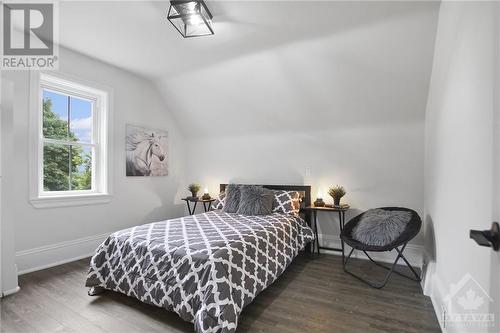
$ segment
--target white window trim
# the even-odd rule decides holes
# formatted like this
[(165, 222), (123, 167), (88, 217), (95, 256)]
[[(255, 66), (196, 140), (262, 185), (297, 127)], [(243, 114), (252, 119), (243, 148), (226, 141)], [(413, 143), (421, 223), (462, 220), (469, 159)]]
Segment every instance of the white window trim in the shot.
[[(30, 124), (29, 128), (30, 134), (29, 166), (30, 172), (30, 203), (37, 208), (43, 208), (100, 204), (110, 202), (112, 195), (112, 178), (110, 173), (112, 162), (111, 152), (112, 134), (112, 101), (113, 93), (111, 88), (85, 81), (57, 72), (50, 72), (32, 71), (30, 75)], [(42, 86), (47, 83), (52, 87), (57, 87), (58, 91), (66, 91), (71, 88), (84, 92), (81, 97), (89, 98), (94, 95), (95, 105), (98, 109), (93, 118), (94, 135), (98, 136), (100, 151), (96, 153), (96, 164), (100, 165), (94, 171), (96, 182), (92, 184), (93, 190), (85, 191), (69, 191), (43, 192), (43, 143), (41, 103)], [(70, 95), (76, 95), (71, 90)]]

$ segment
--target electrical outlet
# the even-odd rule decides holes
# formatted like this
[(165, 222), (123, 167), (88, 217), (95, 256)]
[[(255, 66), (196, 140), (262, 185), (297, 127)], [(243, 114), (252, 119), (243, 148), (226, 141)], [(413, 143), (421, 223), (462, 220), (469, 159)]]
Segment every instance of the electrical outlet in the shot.
[(310, 166), (306, 166), (305, 169), (305, 177), (312, 177), (312, 167)]

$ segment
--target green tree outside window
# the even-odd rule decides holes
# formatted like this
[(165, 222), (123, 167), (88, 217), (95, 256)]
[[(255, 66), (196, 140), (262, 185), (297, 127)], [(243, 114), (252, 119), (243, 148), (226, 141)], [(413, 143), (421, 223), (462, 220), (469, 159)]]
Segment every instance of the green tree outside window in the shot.
[[(44, 167), (43, 186), (45, 191), (91, 190), (92, 178), (92, 157), (91, 148), (86, 151), (80, 144), (70, 145), (44, 143)], [(67, 122), (59, 118), (57, 114), (52, 110), (52, 101), (46, 98), (43, 102), (43, 137), (48, 138), (62, 139), (64, 140), (77, 142), (79, 140), (72, 131), (68, 130)]]

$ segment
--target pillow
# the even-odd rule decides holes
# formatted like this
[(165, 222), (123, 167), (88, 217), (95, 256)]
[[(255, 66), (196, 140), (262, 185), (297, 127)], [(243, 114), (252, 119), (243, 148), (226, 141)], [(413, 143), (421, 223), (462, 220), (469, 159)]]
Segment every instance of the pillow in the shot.
[(355, 227), (352, 232), (353, 239), (367, 245), (378, 246), (385, 246), (390, 244), (398, 238), (402, 234), (411, 218), (411, 212), (405, 211), (390, 211), (382, 209), (371, 209), (364, 213)]
[(295, 191), (274, 190), (273, 213), (278, 213), (298, 215), (300, 210), (300, 196), (299, 192)]
[(225, 190), (226, 195), (225, 200), (223, 211), (229, 213), (236, 213), (238, 210), (240, 199), (240, 185), (234, 184), (228, 184)]
[(219, 209), (223, 209), (225, 201), (226, 195), (225, 191), (223, 191), (219, 193), (216, 199), (212, 204), (212, 209), (216, 210)]
[(240, 188), (240, 200), (238, 209), (237, 214), (244, 215), (268, 215), (272, 214), (272, 210), (274, 195), (273, 191), (265, 188), (254, 186), (246, 186)]

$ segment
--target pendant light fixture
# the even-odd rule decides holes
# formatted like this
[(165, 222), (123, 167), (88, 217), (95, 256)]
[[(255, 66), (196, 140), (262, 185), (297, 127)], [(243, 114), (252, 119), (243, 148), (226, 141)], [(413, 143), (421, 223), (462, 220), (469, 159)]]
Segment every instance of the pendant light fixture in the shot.
[(168, 19), (184, 38), (204, 36), (214, 34), (212, 23), (212, 15), (203, 0), (170, 0), (171, 4), (168, 13)]

